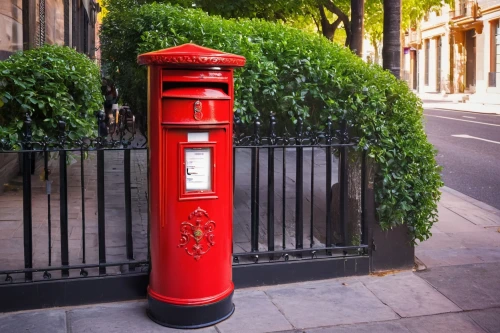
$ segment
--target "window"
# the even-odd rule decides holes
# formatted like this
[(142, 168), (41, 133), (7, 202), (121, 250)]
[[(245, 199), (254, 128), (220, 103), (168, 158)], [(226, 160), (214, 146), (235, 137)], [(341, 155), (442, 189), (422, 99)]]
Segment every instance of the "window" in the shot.
[(430, 45), (430, 41), (431, 40), (427, 39), (425, 41), (425, 59), (424, 78), (424, 83), (425, 85), (429, 85), (429, 65)]

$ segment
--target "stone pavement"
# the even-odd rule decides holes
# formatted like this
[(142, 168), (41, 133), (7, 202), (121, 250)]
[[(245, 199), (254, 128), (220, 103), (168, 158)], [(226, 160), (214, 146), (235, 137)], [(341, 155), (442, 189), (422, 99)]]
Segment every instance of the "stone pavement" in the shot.
[[(439, 207), (439, 222), (432, 227), (433, 237), (417, 246), (416, 255), (420, 262), (418, 271), (389, 272), (360, 277), (354, 277), (236, 290), (234, 300), (236, 310), (232, 317), (216, 326), (193, 331), (198, 332), (238, 333), (279, 332), (337, 333), (360, 332), (373, 333), (398, 332), (413, 333), (448, 332), (459, 333), (500, 332), (500, 211), (448, 188), (443, 188), (443, 195)], [(71, 307), (0, 314), (0, 332), (65, 332), (184, 332), (159, 326), (147, 318), (145, 301), (128, 302)]]

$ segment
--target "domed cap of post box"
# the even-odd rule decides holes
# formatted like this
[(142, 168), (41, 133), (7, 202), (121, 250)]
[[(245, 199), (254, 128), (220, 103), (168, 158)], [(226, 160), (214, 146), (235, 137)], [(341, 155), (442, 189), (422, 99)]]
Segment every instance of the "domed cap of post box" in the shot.
[(179, 46), (152, 52), (142, 54), (138, 56), (138, 63), (141, 65), (162, 65), (176, 67), (182, 67), (189, 65), (199, 67), (240, 67), (244, 66), (246, 59), (242, 56), (226, 53), (216, 50), (200, 46), (192, 43), (188, 43)]

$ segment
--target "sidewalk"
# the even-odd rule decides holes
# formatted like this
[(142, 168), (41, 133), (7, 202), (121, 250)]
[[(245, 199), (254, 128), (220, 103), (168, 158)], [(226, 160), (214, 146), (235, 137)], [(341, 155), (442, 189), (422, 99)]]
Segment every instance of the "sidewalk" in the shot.
[[(416, 255), (425, 269), (417, 272), (406, 271), (360, 277), (354, 277), (236, 290), (234, 300), (236, 310), (232, 317), (216, 326), (198, 330), (195, 332), (253, 332), (306, 332), (310, 333), (379, 332), (451, 332), (456, 333), (487, 332), (500, 332), (500, 211), (448, 188), (443, 188), (442, 200), (439, 205), (439, 221), (432, 229), (433, 237), (417, 246)], [(0, 314), (0, 332), (16, 333), (21, 332), (183, 332), (159, 326), (149, 320), (145, 313), (147, 305), (145, 301), (127, 302)]]
[(491, 99), (482, 101), (480, 96), (467, 101), (462, 103), (462, 99), (468, 95), (466, 94), (453, 94), (449, 95), (435, 94), (428, 94), (417, 94), (423, 102), (423, 107), (431, 109), (439, 109), (478, 113), (491, 114), (500, 114), (500, 100), (493, 103), (491, 103)]

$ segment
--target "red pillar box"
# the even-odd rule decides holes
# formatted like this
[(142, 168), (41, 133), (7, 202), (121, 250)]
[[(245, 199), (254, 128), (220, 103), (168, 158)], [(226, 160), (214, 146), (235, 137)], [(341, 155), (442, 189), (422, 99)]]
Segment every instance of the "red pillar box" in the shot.
[(245, 57), (225, 53), (191, 44), (180, 46), (140, 55), (137, 63), (148, 66), (149, 203), (151, 270), (148, 292), (149, 312), (150, 318), (161, 325), (179, 328), (196, 328), (212, 325), (229, 317), (234, 311), (232, 300), (234, 286), (232, 280), (232, 171), (233, 68), (244, 66)]

